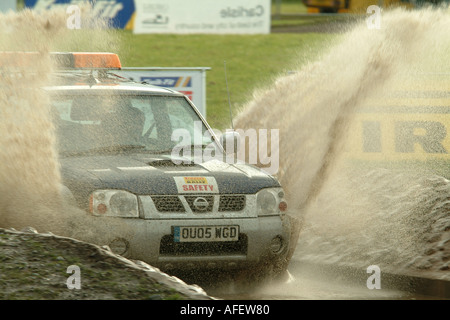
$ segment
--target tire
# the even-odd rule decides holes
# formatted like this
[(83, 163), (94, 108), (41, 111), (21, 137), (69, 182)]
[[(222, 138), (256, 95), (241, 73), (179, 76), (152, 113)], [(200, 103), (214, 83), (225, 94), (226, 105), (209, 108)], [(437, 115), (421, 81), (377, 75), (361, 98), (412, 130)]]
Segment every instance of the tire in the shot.
[(323, 13), (334, 14), (338, 13), (338, 9), (336, 8), (321, 8), (319, 9), (320, 13)]

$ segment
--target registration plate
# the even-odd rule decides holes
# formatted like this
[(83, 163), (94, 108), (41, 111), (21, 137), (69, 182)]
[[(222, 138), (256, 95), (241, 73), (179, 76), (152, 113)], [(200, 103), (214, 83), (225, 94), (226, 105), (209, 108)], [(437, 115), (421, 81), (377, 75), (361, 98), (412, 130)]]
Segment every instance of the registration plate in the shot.
[(227, 225), (223, 226), (174, 226), (174, 242), (208, 242), (231, 241), (238, 241), (239, 237), (239, 226), (235, 225)]

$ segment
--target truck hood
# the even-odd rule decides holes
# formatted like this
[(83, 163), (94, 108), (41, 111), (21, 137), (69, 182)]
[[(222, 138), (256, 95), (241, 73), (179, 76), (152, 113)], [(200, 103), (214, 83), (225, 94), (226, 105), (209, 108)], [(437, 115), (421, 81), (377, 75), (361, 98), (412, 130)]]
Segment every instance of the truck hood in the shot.
[(224, 194), (253, 194), (263, 188), (281, 186), (275, 178), (256, 167), (244, 163), (230, 164), (216, 160), (199, 163), (193, 162), (185, 164), (177, 164), (170, 155), (161, 155), (153, 156), (145, 154), (121, 154), (119, 155), (91, 156), (81, 156), (64, 158), (60, 159), (63, 183), (71, 190), (76, 189), (85, 193), (89, 193), (97, 189), (117, 189), (126, 190), (138, 195), (157, 195), (178, 194), (184, 192), (210, 192)]

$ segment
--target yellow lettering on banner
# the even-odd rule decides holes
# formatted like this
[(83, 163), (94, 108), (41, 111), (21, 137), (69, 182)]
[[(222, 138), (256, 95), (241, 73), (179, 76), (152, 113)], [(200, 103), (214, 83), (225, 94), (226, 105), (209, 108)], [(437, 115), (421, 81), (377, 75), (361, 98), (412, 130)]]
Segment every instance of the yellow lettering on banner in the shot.
[(184, 180), (186, 184), (207, 184), (207, 179), (204, 177), (184, 177)]

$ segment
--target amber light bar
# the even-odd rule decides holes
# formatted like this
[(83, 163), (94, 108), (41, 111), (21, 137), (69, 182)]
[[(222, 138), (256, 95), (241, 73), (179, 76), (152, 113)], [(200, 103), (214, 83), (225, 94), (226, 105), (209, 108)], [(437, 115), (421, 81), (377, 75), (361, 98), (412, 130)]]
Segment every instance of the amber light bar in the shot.
[(95, 52), (81, 52), (71, 53), (55, 52), (51, 53), (51, 57), (55, 60), (57, 64), (57, 68), (66, 69), (121, 69), (121, 65), (120, 60), (117, 54), (113, 53)]
[[(118, 55), (114, 53), (96, 52), (51, 52), (50, 57), (56, 64), (56, 69), (114, 69), (116, 70), (121, 69), (121, 63)], [(0, 52), (0, 67), (34, 67), (38, 61), (41, 54), (37, 52)]]

